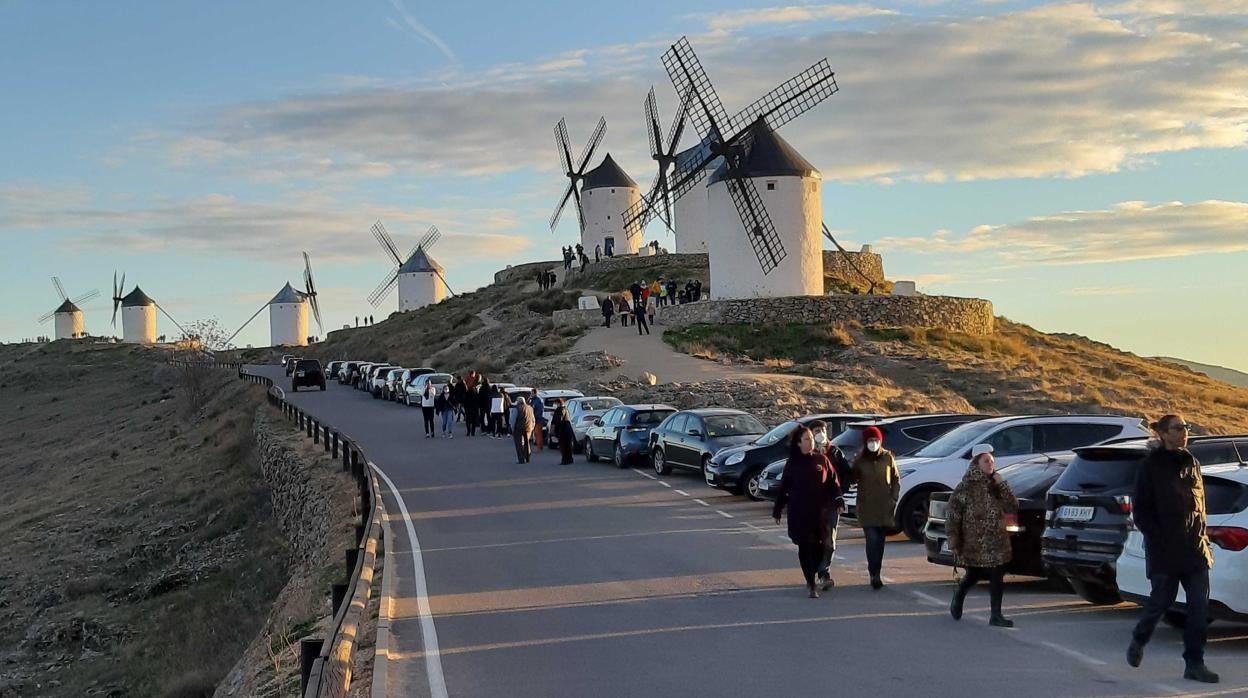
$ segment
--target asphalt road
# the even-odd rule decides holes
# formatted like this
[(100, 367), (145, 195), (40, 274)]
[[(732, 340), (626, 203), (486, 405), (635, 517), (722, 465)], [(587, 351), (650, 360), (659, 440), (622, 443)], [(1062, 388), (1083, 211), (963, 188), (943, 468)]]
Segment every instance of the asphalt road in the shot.
[[(1012, 696), (1248, 696), (1248, 625), (1214, 624), (1207, 663), (1224, 678), (1216, 687), (1182, 680), (1181, 633), (1161, 625), (1139, 670), (1128, 667), (1123, 657), (1136, 606), (1094, 607), (1035, 580), (1010, 578), (1005, 609), (1018, 625), (1010, 631), (987, 626), (987, 588), (973, 592), (961, 623), (946, 612), (953, 585), (951, 569), (926, 563), (921, 545), (891, 540), (885, 556), (886, 588), (876, 593), (867, 586), (862, 541), (856, 530), (843, 528), (834, 575), (838, 586), (817, 600), (807, 599), (793, 547), (770, 518), (770, 507), (706, 487), (693, 472), (657, 478), (642, 465), (621, 471), (607, 463), (559, 465), (556, 451), (541, 452), (527, 465), (516, 464), (510, 440), (466, 437), (460, 424), (453, 439), (424, 439), (418, 409), (387, 403), (332, 382), (328, 390), (288, 394), (288, 399), (356, 440), (398, 491), (385, 493), (394, 536), (386, 551), (397, 577), (388, 696), (526, 696), (809, 695), (962, 697), (992, 692)], [(429, 611), (422, 624), (420, 582), (407, 522), (418, 538)], [(252, 367), (286, 386), (280, 367)]]

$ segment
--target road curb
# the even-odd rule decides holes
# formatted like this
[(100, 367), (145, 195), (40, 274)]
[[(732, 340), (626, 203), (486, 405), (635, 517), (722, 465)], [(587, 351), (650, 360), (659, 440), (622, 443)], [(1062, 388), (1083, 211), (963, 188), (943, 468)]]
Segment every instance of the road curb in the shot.
[(389, 520), (384, 511), (384, 497), (382, 497), (382, 526), (385, 543), (383, 562), (383, 571), (376, 631), (372, 681), (370, 694), (372, 698), (387, 698), (390, 657), (390, 627), (393, 614), (393, 605), (395, 578), (395, 568), (392, 555), (393, 537)]

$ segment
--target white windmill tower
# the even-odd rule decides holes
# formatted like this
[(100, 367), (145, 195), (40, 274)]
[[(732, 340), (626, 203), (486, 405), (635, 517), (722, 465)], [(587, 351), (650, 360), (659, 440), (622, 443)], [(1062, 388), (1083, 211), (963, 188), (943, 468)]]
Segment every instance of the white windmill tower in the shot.
[(297, 291), (288, 281), (275, 296), (258, 310), (226, 340), (224, 348), (228, 348), (233, 339), (261, 313), (267, 308), (269, 312), (271, 346), (307, 346), (310, 333), (309, 313), (313, 316), (318, 326), (318, 331), (324, 333), (317, 294), (308, 254), (303, 252), (305, 267), (303, 275), (305, 291)]
[(425, 235), (409, 253), (406, 257), (400, 257), (397, 247), (381, 222), (377, 221), (371, 228), (371, 232), (395, 267), (368, 297), (369, 302), (376, 308), (397, 284), (399, 297), (399, 311), (404, 312), (438, 303), (453, 293), (445, 279), (443, 267), (427, 252), (440, 239), (441, 234), (436, 226), (431, 226)]
[(157, 318), (156, 314), (158, 310), (185, 334), (184, 328), (150, 297), (145, 294), (137, 284), (131, 292), (122, 297), (121, 293), (124, 289), (125, 275), (123, 274), (119, 285), (115, 271), (114, 275), (112, 327), (116, 327), (117, 311), (121, 309), (123, 333), (122, 341), (126, 343), (138, 343), (151, 344), (157, 341)]
[[(823, 281), (820, 176), (812, 166), (774, 131), (838, 91), (834, 75), (825, 58), (784, 83), (730, 119), (713, 86), (685, 37), (664, 53), (662, 61), (677, 93), (681, 95), (701, 141), (683, 161), (677, 161), (670, 188), (678, 200), (702, 181), (715, 158), (723, 158), (723, 164), (712, 174), (708, 192), (707, 246), (710, 263), (711, 291), (718, 299), (823, 294)], [(630, 226), (645, 225), (653, 216), (654, 205), (642, 205), (630, 217)], [(658, 197), (648, 196), (646, 202), (654, 202)]]
[(641, 238), (627, 235), (621, 212), (634, 206), (641, 198), (641, 191), (635, 182), (608, 153), (600, 165), (586, 172), (586, 168), (607, 129), (605, 117), (600, 120), (574, 169), (565, 119), (561, 119), (554, 129), (557, 151), (563, 171), (570, 181), (550, 220), (550, 228), (554, 230), (569, 199), (575, 197), (580, 228), (580, 241), (587, 254), (591, 254), (599, 245), (605, 254), (635, 254), (639, 248)]
[(46, 323), (50, 319), (54, 319), (54, 339), (75, 339), (85, 336), (85, 330), (83, 313), (77, 304), (96, 298), (100, 293), (98, 289), (94, 289), (72, 300), (67, 295), (59, 278), (54, 276), (52, 280), (55, 289), (62, 302), (58, 307), (37, 319), (40, 324)]

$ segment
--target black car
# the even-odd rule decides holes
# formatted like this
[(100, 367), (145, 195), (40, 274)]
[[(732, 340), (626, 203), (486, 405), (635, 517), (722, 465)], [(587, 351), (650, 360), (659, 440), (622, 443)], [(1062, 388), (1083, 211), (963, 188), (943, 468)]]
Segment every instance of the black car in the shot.
[(635, 459), (645, 460), (649, 455), (650, 436), (653, 429), (670, 415), (676, 412), (676, 408), (661, 404), (639, 404), (635, 405), (622, 405), (611, 408), (598, 418), (586, 429), (582, 445), (587, 461), (594, 462), (601, 458), (610, 458), (618, 468), (624, 468)]
[(297, 359), (291, 362), (293, 368), (292, 387), (292, 392), (297, 392), (301, 386), (312, 387), (319, 387), (322, 391), (326, 390), (326, 377), (318, 360), (312, 359)]
[[(1045, 528), (1046, 510), (1046, 493), (1062, 474), (1074, 457), (1073, 452), (1043, 456), (1015, 463), (999, 469), (1000, 475), (1009, 485), (1020, 501), (1017, 517), (1007, 518), (1006, 529), (1010, 536), (1013, 557), (1005, 570), (1011, 574), (1036, 577), (1048, 577), (1049, 573), (1042, 559), (1041, 542)], [(929, 514), (925, 532), (927, 561), (953, 567), (954, 561), (947, 542), (945, 523), (946, 508), (951, 492), (932, 493), (929, 503)]]
[(671, 415), (658, 426), (650, 436), (650, 459), (655, 472), (661, 475), (669, 473), (673, 467), (698, 470), (704, 474), (711, 457), (720, 449), (743, 444), (753, 440), (768, 431), (761, 421), (749, 413), (740, 410), (724, 408), (702, 408), (681, 411)]
[[(1116, 578), (1116, 562), (1122, 552), (1127, 533), (1136, 476), (1139, 466), (1149, 447), (1144, 440), (1076, 449), (1076, 456), (1048, 493), (1046, 507), (1047, 528), (1042, 539), (1042, 558), (1050, 569), (1068, 580), (1081, 597), (1094, 604), (1113, 604), (1121, 601)], [(1194, 437), (1189, 442), (1188, 449), (1202, 465), (1244, 462), (1235, 445), (1236, 437)]]
[(705, 470), (706, 482), (711, 486), (729, 490), (735, 494), (745, 494), (751, 499), (759, 502), (763, 497), (758, 488), (764, 467), (788, 454), (790, 436), (799, 425), (805, 426), (817, 420), (827, 422), (829, 434), (833, 437), (840, 434), (849, 423), (878, 418), (877, 414), (813, 414), (784, 422), (761, 436), (743, 445), (724, 448), (713, 455)]
[(985, 418), (987, 415), (950, 414), (930, 414), (904, 415), (875, 420), (852, 423), (831, 441), (846, 460), (852, 462), (865, 446), (864, 430), (873, 425), (882, 431), (884, 446), (896, 457), (908, 456), (931, 441), (963, 424)]

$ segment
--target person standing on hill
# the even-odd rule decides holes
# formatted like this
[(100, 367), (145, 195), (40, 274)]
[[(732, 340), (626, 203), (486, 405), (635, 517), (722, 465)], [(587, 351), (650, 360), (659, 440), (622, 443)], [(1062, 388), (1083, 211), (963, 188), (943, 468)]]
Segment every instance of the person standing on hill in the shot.
[(993, 450), (991, 444), (976, 444), (971, 451), (971, 462), (961, 481), (950, 496), (946, 510), (946, 528), (949, 546), (956, 563), (967, 570), (956, 590), (949, 611), (955, 620), (961, 619), (965, 599), (971, 588), (981, 579), (989, 579), (991, 608), (990, 624), (995, 627), (1012, 628), (1014, 623), (1002, 614), (1003, 582), (1005, 567), (1012, 558), (1011, 544), (1005, 521), (1006, 515), (1018, 511), (1017, 497), (995, 469)]
[(535, 425), (534, 412), (532, 408), (523, 397), (517, 397), (516, 402), (516, 409), (514, 422), (511, 426), (517, 455), (518, 463), (522, 464), (530, 462), (531, 456), (531, 448), (530, 441)]
[(1148, 453), (1138, 468), (1133, 499), (1133, 521), (1144, 537), (1147, 574), (1151, 584), (1151, 593), (1133, 633), (1127, 652), (1128, 663), (1135, 668), (1141, 664), (1143, 653), (1159, 620), (1176, 600), (1178, 588), (1182, 586), (1186, 596), (1186, 618), (1183, 631), (1185, 669), (1183, 678), (1206, 683), (1218, 683), (1221, 678), (1204, 664), (1204, 652), (1207, 638), (1210, 574), (1213, 558), (1207, 533), (1205, 492), (1199, 463), (1187, 449), (1190, 427), (1180, 415), (1169, 414), (1150, 425), (1160, 440)]
[(633, 310), (634, 318), (634, 323), (637, 325), (638, 333), (641, 336), (643, 328), (646, 335), (650, 334), (647, 318), (647, 308), (644, 300), (637, 298), (634, 304)]
[(594, 252), (594, 260), (596, 265), (600, 261), (602, 250), (601, 244), (596, 244)]
[(615, 304), (609, 297), (602, 300), (601, 311), (604, 318), (603, 327), (611, 327), (611, 321), (615, 311)]
[(635, 303), (637, 299), (641, 298), (643, 284), (639, 281), (634, 281), (628, 289), (631, 295), (630, 302)]
[(441, 420), (441, 433), (443, 438), (453, 438), (452, 428), (454, 423), (454, 410), (451, 399), (451, 389), (449, 383), (443, 387), (441, 392), (435, 400), (434, 408)]
[(806, 426), (798, 426), (792, 434), (788, 458), (772, 514), (778, 525), (787, 506), (788, 510), (788, 534), (792, 542), (798, 546), (799, 563), (810, 598), (819, 598), (815, 577), (822, 558), (827, 527), (827, 512), (829, 508), (838, 508), (843, 506), (841, 489), (833, 468), (824, 455), (816, 449), (813, 434)]
[(421, 398), (421, 406), (426, 438), (434, 438), (435, 434), (434, 421), (434, 416), (437, 397), (437, 393), (432, 382), (426, 382)]
[(622, 295), (616, 299), (617, 309), (620, 319), (621, 327), (628, 327), (628, 320), (631, 314), (631, 308), (623, 296)]
[(900, 476), (893, 454), (884, 448), (882, 431), (877, 427), (869, 426), (864, 431), (865, 447), (852, 463), (851, 472), (852, 483), (857, 484), (857, 503), (856, 516), (865, 536), (865, 548), (871, 587), (878, 591), (884, 586), (881, 575), (886, 535), (895, 525), (895, 513), (900, 491)]

